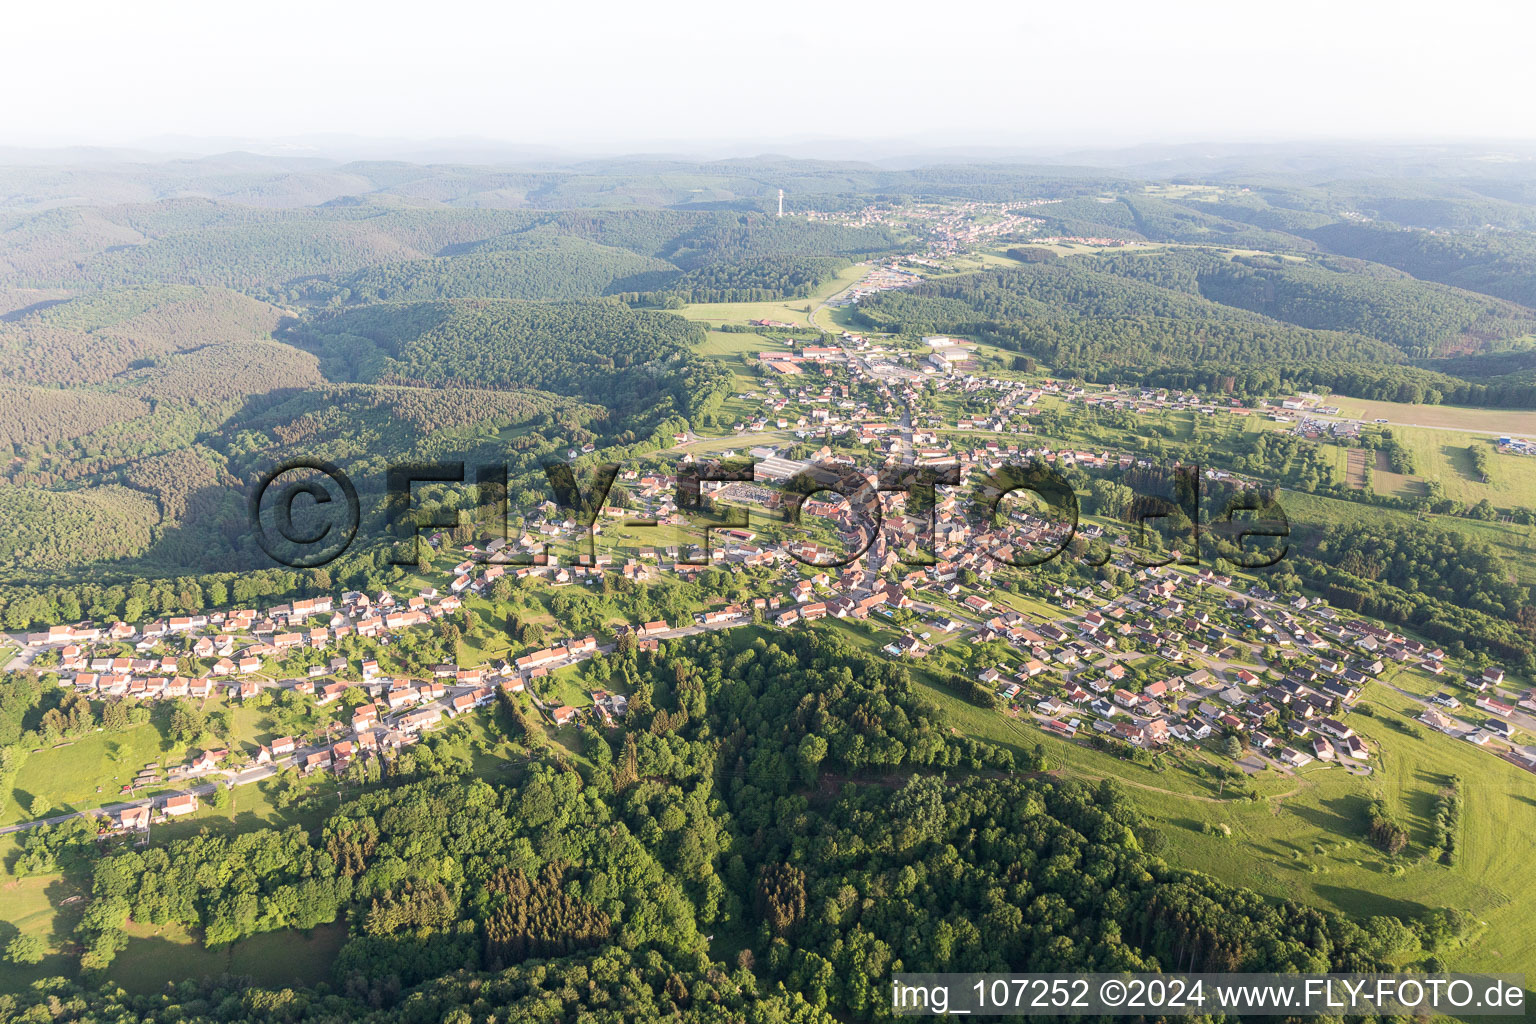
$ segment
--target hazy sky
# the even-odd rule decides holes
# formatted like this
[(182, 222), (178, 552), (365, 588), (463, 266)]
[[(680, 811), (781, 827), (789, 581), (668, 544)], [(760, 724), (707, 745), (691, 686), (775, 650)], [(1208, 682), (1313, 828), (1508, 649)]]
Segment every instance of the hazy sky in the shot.
[(819, 137), (1021, 146), (1204, 140), (1536, 138), (1536, 62), (1529, 56), (1536, 6), (1509, 0), (1424, 4), (1356, 0), (1040, 3), (772, 3), (412, 2), (82, 2), (7, 3), (0, 144), (130, 144), (165, 135), (267, 138), (333, 133), (418, 139), (474, 136), (517, 143), (638, 148), (685, 140), (771, 140)]

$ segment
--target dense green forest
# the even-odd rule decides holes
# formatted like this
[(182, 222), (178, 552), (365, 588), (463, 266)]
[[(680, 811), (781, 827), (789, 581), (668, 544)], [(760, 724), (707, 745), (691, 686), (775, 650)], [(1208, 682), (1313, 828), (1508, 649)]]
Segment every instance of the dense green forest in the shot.
[(8, 525), (0, 535), (0, 563), (45, 569), (75, 566), (135, 556), (147, 548), (159, 517), (153, 500), (137, 492), (116, 486), (96, 487), (80, 490), (54, 491), (37, 488), (0, 486), (0, 514)]
[(1536, 408), (1536, 383), (1517, 372), (1481, 383), (1418, 366), (1372, 363), (1341, 363), (1322, 360), (1311, 362), (1280, 361), (1262, 364), (1172, 362), (1148, 371), (1132, 366), (1064, 368), (1068, 375), (1079, 373), (1084, 379), (1101, 383), (1140, 383), (1156, 387), (1183, 388), (1254, 398), (1305, 390), (1325, 390), (1355, 397), (1408, 403), (1443, 404), (1510, 409)]
[(1335, 607), (1376, 617), (1414, 630), (1458, 652), (1472, 645), (1494, 652), (1498, 658), (1536, 669), (1536, 605), (1529, 588), (1510, 580), (1503, 557), (1490, 547), (1449, 529), (1399, 526), (1383, 520), (1372, 524), (1334, 524), (1305, 531), (1297, 550), (1299, 569)]
[(632, 284), (679, 273), (672, 264), (657, 258), (571, 236), (531, 232), (511, 237), (515, 247), (376, 266), (309, 288), (312, 297), (323, 300), (333, 297), (345, 303), (400, 302), (468, 298), (542, 299), (561, 300), (591, 297), (629, 288)]
[(1066, 261), (939, 279), (907, 291), (880, 293), (860, 304), (859, 316), (873, 328), (909, 333), (977, 333), (1057, 367), (1088, 373), (1107, 365), (1151, 367), (1171, 362), (1238, 362), (1258, 364), (1287, 360), (1322, 359), (1369, 362), (1398, 362), (1402, 357), (1395, 348), (1360, 334), (1299, 327), (1211, 301), (1180, 290), (1104, 272)]
[(130, 396), (89, 391), (6, 385), (0, 387), (0, 444), (25, 447), (47, 445), (84, 435), (116, 423), (129, 421), (148, 411), (148, 406)]
[(1496, 301), (1477, 294), (1380, 272), (1386, 269), (1330, 259), (1304, 261), (1277, 257), (1207, 255), (1188, 251), (1163, 251), (1099, 257), (1092, 262), (1096, 269), (1203, 296), (1211, 301), (1248, 310), (1303, 327), (1346, 331), (1380, 339), (1415, 357), (1433, 356), (1446, 348), (1483, 345), (1536, 333), (1536, 313), (1514, 304)]
[(310, 285), (305, 292), (306, 299), (354, 304), (472, 298), (564, 300), (613, 295), (649, 305), (677, 302), (743, 302), (802, 297), (849, 265), (847, 258), (814, 256), (769, 256), (705, 264), (685, 271), (659, 258), (593, 242), (577, 236), (553, 235), (539, 231), (510, 236), (503, 248), (374, 267), (347, 276)]
[(620, 295), (627, 300), (650, 305), (668, 303), (752, 302), (804, 297), (851, 264), (845, 257), (794, 256), (790, 257), (771, 257), (709, 264), (672, 275), (651, 275), (649, 279), (631, 281), (637, 295)]
[[(280, 210), (180, 199), (164, 203), (43, 212), (0, 227), (0, 285), (33, 288), (128, 288), (150, 282), (230, 288), (285, 302), (332, 295), (361, 301), (475, 297), (564, 299), (617, 290), (641, 291), (647, 273), (791, 257), (824, 258), (891, 251), (898, 241), (887, 229), (846, 227), (742, 212), (657, 210), (569, 212), (415, 209), (363, 204)], [(615, 287), (615, 280), (635, 279), (630, 287)]]
[[(674, 411), (687, 417), (709, 410), (722, 399), (729, 375), (716, 364), (696, 357), (690, 348), (703, 337), (703, 328), (668, 314), (630, 310), (612, 302), (554, 303), (467, 300), (459, 302), (377, 305), (350, 311), (318, 314), (300, 333), (297, 340), (374, 382), (411, 385), (448, 385), (464, 388), (533, 388), (576, 396), (603, 404), (627, 416), (642, 410), (650, 421), (664, 418)], [(672, 404), (658, 400), (658, 395), (670, 395)]]
[(80, 296), (0, 324), (0, 376), (15, 382), (46, 384), (75, 384), (103, 382), (146, 361), (220, 341), (251, 340), (269, 336), (282, 320), (279, 309), (235, 293), (216, 289), (143, 286)]
[(1070, 199), (1040, 207), (1036, 213), (1046, 219), (1049, 232), (1068, 235), (1189, 244), (1284, 250), (1313, 248), (1312, 244), (1304, 239), (1282, 231), (1274, 231), (1212, 213), (1211, 203), (1179, 203), (1151, 197), (1120, 194), (1112, 199), (1104, 197)]
[(1536, 308), (1536, 242), (1527, 235), (1502, 233), (1477, 233), (1451, 234), (1395, 229), (1387, 226), (1339, 223), (1322, 226), (1310, 232), (1310, 237), (1331, 251), (1396, 267), (1422, 279), (1436, 281), (1515, 302)]
[(1413, 280), (1387, 267), (1331, 257), (1290, 258), (1238, 256), (1190, 250), (1165, 250), (1032, 262), (1021, 268), (943, 277), (908, 290), (879, 293), (860, 303), (858, 317), (872, 329), (918, 334), (949, 333), (976, 335), (1035, 358), (1064, 376), (1105, 383), (1142, 383), (1256, 396), (1317, 387), (1362, 398), (1513, 408), (1536, 407), (1527, 352), (1429, 360), (1426, 356), (1524, 343), (1536, 335), (1536, 314), (1521, 306), (1455, 288)]

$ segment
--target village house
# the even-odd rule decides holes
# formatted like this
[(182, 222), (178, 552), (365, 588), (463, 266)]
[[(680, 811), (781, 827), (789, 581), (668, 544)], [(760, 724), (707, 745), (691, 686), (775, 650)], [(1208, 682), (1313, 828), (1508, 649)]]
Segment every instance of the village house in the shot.
[(148, 804), (141, 806), (126, 808), (119, 812), (116, 824), (118, 828), (127, 831), (147, 831), (149, 827), (151, 818), (151, 808)]
[(211, 771), (230, 753), (226, 748), (218, 750), (205, 750), (190, 762), (193, 771)]
[(198, 808), (198, 797), (193, 793), (168, 797), (163, 806), (164, 815), (174, 817), (194, 813)]
[(402, 717), (398, 723), (400, 730), (408, 734), (415, 734), (434, 727), (441, 721), (442, 713), (438, 708), (427, 708), (412, 712)]
[(1314, 758), (1291, 747), (1286, 747), (1279, 753), (1279, 761), (1293, 768), (1299, 768), (1311, 763)]
[(1514, 707), (1500, 700), (1487, 696), (1480, 696), (1475, 701), (1475, 705), (1480, 709), (1507, 719), (1514, 713)]

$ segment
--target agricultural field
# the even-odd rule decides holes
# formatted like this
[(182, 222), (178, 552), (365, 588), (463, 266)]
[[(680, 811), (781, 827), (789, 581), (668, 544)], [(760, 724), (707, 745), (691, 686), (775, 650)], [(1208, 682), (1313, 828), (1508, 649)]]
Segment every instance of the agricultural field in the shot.
[(1368, 451), (1361, 449), (1351, 449), (1335, 445), (1324, 445), (1323, 451), (1334, 471), (1336, 479), (1344, 481), (1345, 485), (1361, 491), (1373, 484), (1375, 460)]
[[(231, 728), (227, 737), (205, 733), (192, 742), (173, 741), (167, 730), (169, 706), (157, 707), (150, 721), (116, 732), (101, 730), (31, 752), (12, 781), (11, 791), (0, 810), (0, 825), (33, 819), (32, 802), (38, 795), (46, 800), (49, 814), (57, 814), (135, 799), (178, 788), (179, 784), (165, 776), (167, 768), (184, 762), (189, 753), (209, 747), (231, 744), (236, 751), (252, 751), (256, 745), (296, 730), (295, 722), (281, 729), (268, 708), (220, 698), (202, 702), (203, 712), (227, 711)], [(119, 789), (149, 763), (159, 764), (162, 784), (140, 789), (130, 795), (119, 795)], [(317, 706), (302, 726), (315, 729), (332, 718), (331, 712)]]
[(1377, 419), (1384, 419), (1394, 426), (1420, 427), (1498, 435), (1536, 436), (1536, 410), (1508, 410), (1437, 405), (1411, 404), (1355, 398), (1343, 395), (1329, 397), (1328, 403), (1338, 406), (1340, 417), (1372, 423)]
[(1428, 494), (1425, 481), (1408, 474), (1394, 472), (1391, 467), (1390, 456), (1384, 451), (1360, 450), (1358, 456), (1352, 454), (1351, 459), (1357, 458), (1367, 466), (1367, 473), (1371, 487), (1376, 493), (1410, 497)]
[[(1373, 473), (1374, 489), (1379, 493), (1411, 497), (1423, 496), (1426, 482), (1439, 481), (1445, 496), (1468, 505), (1487, 499), (1497, 507), (1536, 507), (1536, 457), (1497, 453), (1489, 435), (1460, 430), (1397, 426), (1392, 428), (1394, 437), (1413, 453), (1414, 472), (1408, 475), (1392, 473), (1380, 462)], [(1485, 483), (1473, 469), (1469, 447), (1482, 446), (1488, 449), (1492, 479)]]
[(98, 732), (30, 754), (15, 778), (9, 798), (0, 810), (0, 824), (31, 820), (32, 801), (41, 796), (54, 814), (118, 801), (117, 790), (150, 762), (159, 762), (162, 769), (179, 761), (187, 746), (171, 742), (155, 723), (145, 723), (117, 733)]

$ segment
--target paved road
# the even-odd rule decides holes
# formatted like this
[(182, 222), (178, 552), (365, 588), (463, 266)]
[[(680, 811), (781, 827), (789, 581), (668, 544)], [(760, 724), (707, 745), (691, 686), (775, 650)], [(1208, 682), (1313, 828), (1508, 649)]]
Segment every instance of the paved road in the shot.
[(834, 334), (840, 333), (842, 329), (831, 323), (824, 325), (818, 322), (817, 318), (822, 311), (828, 307), (831, 301), (838, 298), (863, 281), (876, 267), (872, 264), (861, 264), (864, 268), (863, 273), (857, 279), (827, 298), (822, 300), (811, 312), (808, 317), (810, 326)]
[(46, 825), (60, 824), (73, 818), (91, 816), (109, 816), (134, 807), (151, 806), (157, 801), (162, 801), (167, 797), (191, 794), (202, 796), (212, 793), (220, 783), (207, 783), (202, 785), (191, 786), (162, 793), (156, 797), (108, 805), (101, 807), (70, 813), (66, 813), (35, 821), (20, 823), (0, 828), (0, 835), (13, 833)]
[(23, 641), (18, 646), (16, 653), (4, 667), (9, 671), (16, 671), (29, 667), (43, 648), (27, 647)]

